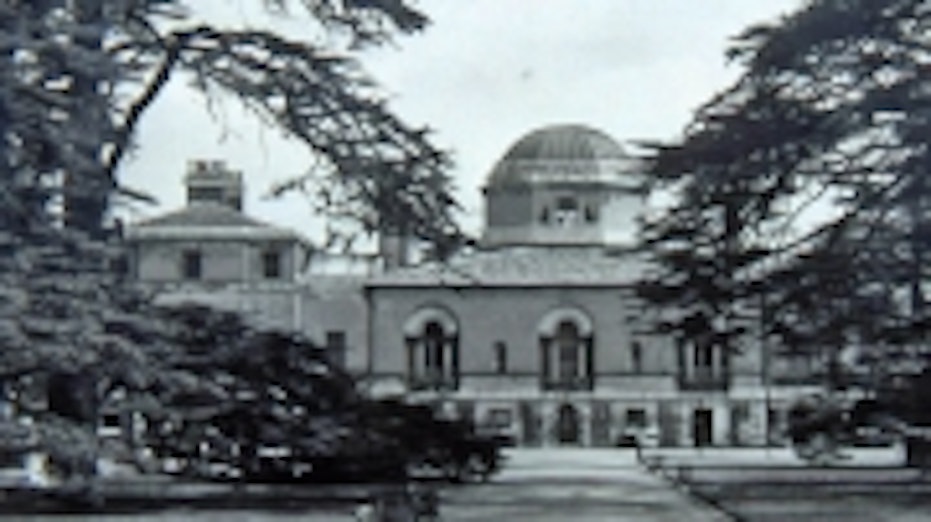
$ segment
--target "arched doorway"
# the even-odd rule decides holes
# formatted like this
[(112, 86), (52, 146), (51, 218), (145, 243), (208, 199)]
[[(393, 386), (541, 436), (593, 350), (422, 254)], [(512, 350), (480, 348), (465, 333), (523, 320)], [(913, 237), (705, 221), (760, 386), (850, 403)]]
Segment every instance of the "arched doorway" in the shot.
[(557, 440), (562, 444), (578, 444), (580, 441), (580, 428), (579, 415), (575, 407), (567, 403), (561, 405), (558, 411), (557, 423), (556, 427), (557, 431)]

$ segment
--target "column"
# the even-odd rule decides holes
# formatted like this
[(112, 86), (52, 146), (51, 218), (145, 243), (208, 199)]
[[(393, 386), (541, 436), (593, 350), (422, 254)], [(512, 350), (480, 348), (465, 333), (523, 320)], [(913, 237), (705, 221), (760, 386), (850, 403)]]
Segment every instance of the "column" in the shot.
[(585, 447), (590, 447), (593, 445), (592, 440), (592, 417), (593, 419), (591, 404), (589, 403), (573, 403), (573, 406), (576, 410), (578, 416), (579, 432), (579, 445)]
[(445, 339), (443, 348), (445, 352), (444, 365), (444, 380), (455, 388), (458, 388), (459, 372), (459, 363), (458, 340), (454, 335)]
[(540, 407), (541, 425), (540, 439), (542, 447), (548, 447), (556, 445), (555, 436), (556, 413), (554, 404), (550, 402), (543, 402)]
[(585, 387), (593, 390), (595, 381), (595, 370), (596, 370), (594, 349), (595, 351), (594, 339), (591, 335), (584, 340), (583, 344), (585, 355), (585, 364), (582, 368), (586, 378)]

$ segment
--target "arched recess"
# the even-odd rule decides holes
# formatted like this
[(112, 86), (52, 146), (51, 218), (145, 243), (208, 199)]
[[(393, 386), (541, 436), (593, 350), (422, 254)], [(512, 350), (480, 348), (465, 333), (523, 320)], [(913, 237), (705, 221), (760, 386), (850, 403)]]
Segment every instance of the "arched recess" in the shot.
[(541, 388), (546, 389), (585, 390), (592, 389), (594, 385), (594, 339), (595, 333), (593, 323), (586, 313), (576, 308), (562, 307), (550, 311), (541, 318), (537, 326), (540, 354), (540, 370)]
[(577, 444), (581, 441), (580, 417), (576, 408), (572, 404), (564, 403), (558, 408), (556, 423), (556, 437), (560, 444)]
[(594, 328), (593, 323), (587, 313), (575, 307), (560, 307), (549, 311), (542, 317), (538, 323), (538, 333), (542, 336), (555, 336), (558, 326), (565, 321), (570, 321), (575, 324), (579, 330), (579, 334), (583, 336), (593, 336), (594, 332)]
[(417, 336), (422, 334), (427, 324), (433, 322), (437, 323), (449, 334), (458, 334), (458, 322), (454, 315), (446, 309), (438, 306), (427, 306), (418, 309), (407, 318), (403, 326), (403, 330), (405, 337)]
[(403, 326), (403, 330), (407, 356), (408, 383), (410, 388), (416, 390), (429, 390), (457, 389), (459, 380), (459, 325), (455, 316), (443, 307), (429, 306), (419, 309), (409, 316)]

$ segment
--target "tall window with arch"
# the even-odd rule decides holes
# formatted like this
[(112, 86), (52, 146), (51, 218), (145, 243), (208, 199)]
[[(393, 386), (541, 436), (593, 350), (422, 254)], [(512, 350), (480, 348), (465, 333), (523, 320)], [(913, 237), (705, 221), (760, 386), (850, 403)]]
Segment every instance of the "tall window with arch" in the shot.
[(541, 384), (544, 389), (555, 389), (576, 390), (591, 389), (593, 385), (593, 341), (591, 332), (582, 328), (571, 317), (558, 322), (551, 332), (542, 332), (540, 340), (541, 356)]
[(458, 387), (459, 375), (458, 332), (450, 322), (437, 319), (428, 319), (419, 322), (413, 332), (409, 331), (406, 338), (408, 361), (408, 381), (411, 389), (454, 389)]

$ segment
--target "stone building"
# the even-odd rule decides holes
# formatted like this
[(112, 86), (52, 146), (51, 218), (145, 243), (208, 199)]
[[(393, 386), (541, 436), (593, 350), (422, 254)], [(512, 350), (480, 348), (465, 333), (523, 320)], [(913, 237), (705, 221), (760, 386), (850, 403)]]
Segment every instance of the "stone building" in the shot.
[(382, 273), (366, 281), (370, 346), (366, 373), (374, 394), (405, 394), (410, 400), (434, 403), (457, 415), (473, 418), (482, 428), (506, 434), (522, 445), (610, 445), (634, 436), (644, 444), (670, 446), (763, 445), (776, 427), (787, 400), (804, 390), (798, 385), (777, 386), (764, 377), (768, 359), (757, 344), (729, 354), (717, 346), (695, 346), (686, 340), (647, 334), (650, 310), (637, 300), (632, 285), (648, 266), (635, 250), (637, 216), (644, 210), (643, 178), (638, 166), (611, 137), (589, 127), (568, 125), (539, 129), (518, 140), (492, 169), (486, 188), (486, 226), (479, 246), (444, 263), (423, 264)]
[(219, 161), (192, 161), (186, 174), (187, 204), (181, 209), (137, 224), (127, 229), (126, 238), (130, 249), (131, 271), (135, 279), (158, 296), (161, 303), (197, 302), (240, 311), (258, 324), (270, 327), (302, 330), (301, 290), (297, 278), (303, 270), (307, 243), (294, 232), (255, 220), (242, 212), (243, 186), (241, 173), (231, 170)]
[(405, 238), (390, 238), (388, 259), (332, 259), (317, 252), (304, 262), (305, 242), (296, 234), (251, 219), (241, 211), (241, 177), (218, 163), (193, 162), (187, 178), (189, 201), (184, 209), (141, 223), (128, 231), (136, 277), (166, 302), (197, 301), (240, 310), (263, 325), (297, 330), (324, 346), (375, 396), (403, 396), (409, 401), (433, 404), (451, 415), (472, 419), (481, 429), (506, 435), (521, 445), (612, 445), (635, 437), (644, 445), (681, 446), (762, 445), (779, 438), (787, 404), (800, 394), (820, 390), (816, 380), (797, 372), (799, 366), (774, 359), (760, 342), (727, 352), (716, 346), (698, 346), (684, 339), (648, 333), (652, 311), (637, 299), (632, 285), (650, 266), (635, 250), (638, 216), (646, 209), (644, 179), (638, 164), (608, 134), (580, 125), (558, 125), (532, 131), (512, 145), (492, 170), (484, 190), (486, 201), (485, 228), (478, 245), (444, 262), (409, 263), (417, 256), (399, 255)]
[(281, 329), (303, 333), (320, 346), (326, 347), (335, 362), (353, 368), (364, 368), (365, 305), (361, 288), (366, 276), (374, 270), (374, 264), (368, 259), (330, 261), (327, 256), (314, 252), (311, 243), (298, 233), (256, 220), (245, 212), (243, 206), (244, 185), (241, 173), (228, 168), (222, 161), (191, 161), (184, 179), (188, 200), (183, 208), (133, 225), (126, 232), (132, 276), (162, 304), (196, 303), (240, 312), (257, 327)]

